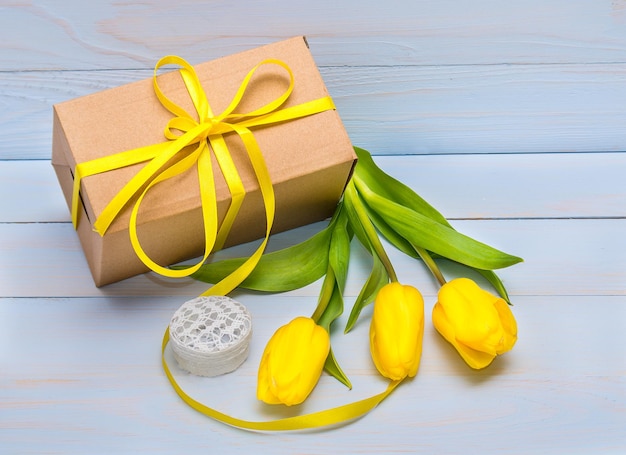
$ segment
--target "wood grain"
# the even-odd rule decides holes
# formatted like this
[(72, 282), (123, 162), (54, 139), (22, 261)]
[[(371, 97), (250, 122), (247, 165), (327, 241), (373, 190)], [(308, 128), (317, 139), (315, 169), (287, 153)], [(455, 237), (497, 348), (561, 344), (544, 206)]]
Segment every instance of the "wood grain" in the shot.
[[(376, 156), (375, 161), (384, 171), (409, 186), (450, 219), (503, 218), (599, 218), (622, 217), (626, 215), (626, 196), (623, 192), (623, 171), (626, 167), (626, 154), (618, 153), (565, 154), (463, 155)], [(0, 199), (0, 222), (70, 222), (69, 212), (52, 167), (47, 160), (18, 160), (12, 161), (0, 161), (0, 194), (13, 195)], [(573, 185), (571, 183), (592, 180), (594, 185)]]
[[(625, 0), (535, 0), (301, 1), (149, 1), (8, 0), (0, 3), (0, 432), (0, 454), (64, 453), (166, 454), (247, 453), (288, 454), (385, 453), (605, 455), (626, 453), (626, 241), (626, 188), (623, 177), (626, 166), (626, 10)], [(419, 375), (403, 385), (368, 416), (335, 429), (270, 435), (243, 432), (207, 419), (184, 404), (172, 390), (160, 368), (160, 339), (174, 311), (186, 300), (204, 291), (207, 285), (189, 280), (168, 280), (149, 273), (98, 289), (94, 286), (50, 163), (52, 104), (151, 76), (153, 64), (165, 54), (177, 54), (197, 63), (300, 34), (304, 34), (353, 142), (372, 151), (378, 165), (429, 200), (462, 232), (524, 258), (525, 262), (500, 272), (510, 294), (520, 333), (516, 347), (485, 370), (471, 371), (433, 328), (428, 314), (436, 299), (437, 285), (422, 265), (386, 245), (401, 281), (418, 286), (425, 296), (427, 320)], [(255, 398), (256, 370), (265, 342), (277, 327), (297, 315), (312, 313), (322, 283), (276, 295), (236, 291), (232, 294), (253, 312), (254, 331), (249, 360), (234, 374), (207, 380), (179, 372), (168, 350), (167, 357), (184, 389), (205, 403), (242, 418), (265, 420), (336, 406), (380, 392), (387, 385), (373, 370), (367, 347), (369, 306), (351, 333), (343, 335), (347, 313), (369, 272), (370, 260), (363, 249), (354, 244), (345, 294), (346, 311), (332, 328), (333, 351), (354, 385), (350, 391), (325, 374), (307, 403), (296, 408), (264, 407)], [(278, 249), (305, 239), (325, 226), (318, 223), (274, 236), (269, 249)], [(216, 259), (250, 254), (250, 243), (219, 252)], [(447, 278), (467, 274), (463, 267), (441, 262)]]
[[(419, 376), (403, 385), (366, 418), (333, 431), (274, 435), (247, 433), (213, 422), (184, 406), (165, 381), (158, 362), (159, 336), (179, 303), (178, 298), (143, 297), (131, 298), (60, 299), (56, 300), (22, 299), (18, 306), (9, 299), (0, 299), (0, 312), (11, 314), (11, 322), (1, 334), (4, 347), (10, 340), (19, 340), (20, 351), (6, 349), (3, 358), (4, 372), (0, 380), (0, 429), (5, 447), (44, 452), (85, 453), (93, 450), (120, 453), (174, 452), (199, 453), (217, 449), (230, 453), (248, 453), (252, 446), (257, 453), (366, 453), (431, 451), (460, 454), (474, 449), (489, 453), (517, 454), (526, 452), (557, 453), (566, 445), (575, 453), (617, 453), (624, 443), (622, 410), (619, 404), (623, 399), (626, 336), (621, 323), (626, 316), (624, 297), (538, 296), (520, 298), (514, 310), (520, 326), (520, 341), (515, 350), (498, 359), (489, 370), (471, 371), (427, 323)], [(237, 374), (205, 380), (180, 373), (173, 363), (176, 376), (189, 393), (208, 404), (243, 418), (264, 420), (337, 405), (383, 390), (385, 383), (374, 376), (366, 345), (367, 325), (360, 325), (348, 335), (334, 334), (335, 353), (354, 383), (351, 392), (325, 375), (306, 406), (277, 410), (257, 405), (254, 395), (256, 366), (273, 326), (296, 315), (309, 298), (269, 296), (246, 299), (256, 324), (249, 357)], [(604, 335), (600, 337), (580, 336), (581, 332)], [(599, 321), (597, 313), (613, 315)]]
[[(353, 143), (370, 150), (375, 154), (425, 154), (587, 152), (626, 151), (626, 113), (623, 107), (626, 103), (626, 63), (593, 65), (455, 66), (421, 67), (357, 67), (323, 68), (322, 74)], [(151, 76), (151, 71), (127, 71), (92, 71), (0, 73), (0, 86), (6, 87), (0, 95), (6, 115), (0, 117), (0, 128), (11, 133), (0, 136), (0, 159), (49, 159), (51, 152), (52, 104)]]
[(489, 64), (531, 64), (623, 62), (626, 49), (626, 15), (620, 0), (541, 1), (537, 0), (500, 2), (492, 0), (439, 1), (435, 0), (377, 2), (373, 0), (337, 2), (333, 1), (275, 0), (269, 8), (265, 2), (247, 2), (239, 8), (225, 1), (198, 2), (193, 0), (176, 1), (114, 2), (98, 0), (94, 2), (41, 0), (35, 3), (19, 0), (2, 4), (0, 12), (0, 28), (5, 48), (0, 66), (1, 71), (151, 68), (159, 57), (171, 53), (184, 54), (193, 64), (296, 35), (307, 35), (319, 65), (330, 66)]
[[(1, 104), (6, 114), (0, 118), (0, 128), (8, 132), (0, 140), (0, 159), (49, 158), (51, 104), (148, 76), (158, 58), (173, 52), (197, 63), (298, 34), (307, 34), (313, 52), (355, 144), (374, 149), (376, 154), (626, 151), (624, 130), (626, 23), (623, 5), (619, 1), (539, 2), (456, 1), (452, 9), (447, 2), (430, 1), (352, 4), (329, 2), (274, 2), (271, 14), (262, 2), (250, 2), (235, 12), (223, 2), (212, 2), (202, 7), (189, 0), (181, 2), (110, 3), (98, 0), (87, 7), (79, 2), (14, 2), (0, 7), (0, 36), (5, 44), (0, 67)], [(30, 141), (22, 140), (27, 130)]]
[[(453, 226), (461, 232), (503, 250), (524, 257), (525, 263), (499, 272), (512, 295), (626, 295), (626, 244), (619, 240), (626, 227), (626, 219), (608, 220), (582, 220), (512, 220), (454, 221)], [(38, 224), (0, 224), (0, 297), (28, 297), (174, 295), (194, 297), (207, 289), (207, 285), (186, 279), (174, 280), (151, 274), (142, 275), (100, 288), (95, 288), (76, 235), (69, 223)], [(401, 279), (424, 287), (423, 291), (432, 296), (436, 291), (435, 283), (421, 264), (389, 247), (389, 252)], [(345, 292), (347, 296), (356, 297), (369, 273), (370, 262), (364, 252), (355, 245), (353, 264)], [(273, 248), (292, 245), (307, 238), (319, 229), (322, 225), (313, 225), (276, 236), (272, 244)], [(249, 244), (224, 251), (217, 258), (247, 256), (253, 252), (253, 244)], [(292, 292), (296, 295), (318, 296), (320, 283)], [(444, 264), (450, 277), (468, 273), (463, 269)]]

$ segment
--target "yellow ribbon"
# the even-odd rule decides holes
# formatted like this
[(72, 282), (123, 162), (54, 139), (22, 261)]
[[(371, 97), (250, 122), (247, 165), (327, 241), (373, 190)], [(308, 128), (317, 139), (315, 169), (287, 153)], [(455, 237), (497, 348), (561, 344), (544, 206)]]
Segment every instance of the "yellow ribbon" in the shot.
[[(220, 115), (214, 115), (193, 67), (180, 57), (167, 55), (158, 62), (154, 69), (153, 84), (157, 98), (174, 116), (166, 125), (164, 135), (170, 141), (139, 148), (80, 163), (75, 168), (71, 213), (73, 225), (77, 227), (80, 184), (83, 178), (140, 163), (148, 162), (113, 198), (94, 222), (94, 230), (102, 236), (125, 206), (136, 196), (129, 223), (129, 232), (132, 246), (140, 260), (153, 271), (169, 277), (185, 277), (198, 270), (213, 250), (222, 247), (245, 196), (245, 190), (228, 150), (223, 135), (230, 133), (236, 133), (243, 142), (258, 181), (265, 207), (266, 217), (266, 230), (263, 242), (241, 267), (206, 291), (203, 295), (225, 295), (239, 285), (252, 271), (260, 259), (268, 241), (274, 218), (275, 206), (273, 186), (260, 149), (250, 128), (296, 119), (335, 108), (331, 98), (325, 97), (291, 107), (280, 109), (293, 91), (294, 79), (292, 71), (284, 62), (274, 59), (263, 60), (246, 75), (230, 105)], [(184, 269), (175, 270), (164, 267), (153, 261), (142, 248), (137, 235), (137, 217), (142, 200), (153, 186), (189, 170), (195, 163), (197, 167), (205, 238), (205, 253), (198, 263)], [(169, 329), (165, 330), (162, 345), (162, 362), (165, 373), (177, 394), (193, 409), (228, 425), (250, 430), (265, 431), (301, 430), (337, 424), (355, 419), (369, 412), (388, 396), (402, 381), (392, 381), (384, 392), (362, 400), (334, 408), (310, 414), (263, 422), (253, 422), (235, 418), (204, 405), (187, 395), (176, 382), (166, 362), (165, 351), (169, 338)], [(249, 82), (258, 68), (268, 63), (283, 67), (289, 76), (289, 86), (282, 95), (258, 109), (242, 114), (234, 112), (244, 96)], [(197, 113), (197, 119), (167, 98), (158, 85), (157, 72), (160, 67), (169, 64), (181, 66), (180, 73)], [(210, 151), (213, 151), (231, 194), (231, 203), (218, 230), (217, 205)], [(193, 151), (169, 167), (163, 167), (187, 146), (196, 146)]]
[[(214, 115), (194, 68), (179, 56), (167, 56), (160, 59), (154, 69), (153, 84), (157, 98), (174, 116), (166, 125), (164, 134), (168, 141), (115, 154), (77, 164), (75, 170), (71, 212), (73, 224), (77, 227), (80, 184), (83, 178), (143, 162), (148, 162), (113, 198), (94, 222), (94, 230), (103, 236), (120, 212), (133, 198), (137, 197), (131, 212), (129, 229), (131, 244), (140, 260), (153, 271), (169, 277), (184, 277), (195, 273), (214, 250), (222, 247), (245, 196), (245, 190), (228, 150), (223, 135), (234, 132), (242, 140), (258, 181), (265, 207), (266, 221), (265, 238), (259, 247), (240, 268), (209, 289), (204, 295), (225, 295), (239, 285), (252, 271), (260, 259), (267, 244), (274, 219), (275, 205), (273, 186), (261, 151), (250, 129), (304, 117), (335, 108), (331, 98), (325, 97), (287, 108), (281, 108), (294, 89), (294, 77), (290, 67), (280, 60), (268, 59), (259, 63), (247, 74), (229, 106), (220, 115)], [(149, 190), (155, 185), (189, 170), (195, 163), (197, 168), (204, 228), (205, 247), (202, 259), (194, 265), (176, 270), (159, 265), (146, 254), (141, 245), (137, 233), (137, 218), (141, 202)], [(247, 113), (236, 113), (235, 110), (243, 98), (250, 81), (260, 67), (269, 63), (284, 68), (289, 77), (289, 85), (282, 95), (262, 107)], [(193, 116), (166, 97), (158, 85), (157, 72), (160, 67), (169, 64), (181, 66), (180, 73), (198, 115)], [(217, 204), (210, 151), (213, 151), (231, 194), (231, 202), (224, 220), (218, 230)], [(163, 170), (164, 166), (187, 146), (196, 146), (192, 152)]]
[(249, 421), (236, 418), (200, 403), (185, 393), (175, 380), (167, 364), (165, 357), (165, 349), (169, 340), (169, 330), (166, 330), (162, 344), (162, 364), (167, 377), (177, 393), (190, 407), (203, 414), (225, 424), (242, 429), (257, 431), (276, 431), (301, 430), (324, 427), (350, 421), (360, 417), (371, 411), (380, 403), (400, 384), (402, 380), (391, 381), (384, 392), (361, 400), (337, 407), (303, 415), (267, 421)]

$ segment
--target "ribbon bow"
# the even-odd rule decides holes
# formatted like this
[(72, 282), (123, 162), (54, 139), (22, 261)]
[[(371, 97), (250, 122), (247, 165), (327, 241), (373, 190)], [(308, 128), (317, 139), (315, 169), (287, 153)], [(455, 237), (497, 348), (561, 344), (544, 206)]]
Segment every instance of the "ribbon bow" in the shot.
[[(294, 89), (294, 74), (284, 62), (274, 59), (263, 60), (247, 74), (229, 106), (220, 115), (214, 115), (194, 68), (179, 56), (167, 56), (160, 59), (154, 69), (153, 82), (155, 94), (163, 106), (175, 116), (166, 125), (164, 135), (169, 141), (135, 149), (77, 164), (75, 171), (71, 213), (73, 224), (77, 227), (80, 184), (83, 178), (142, 162), (148, 162), (113, 198), (94, 222), (94, 230), (103, 236), (111, 224), (121, 211), (133, 198), (137, 197), (130, 216), (129, 229), (131, 244), (140, 260), (153, 271), (169, 277), (184, 277), (195, 273), (214, 250), (222, 247), (244, 199), (245, 190), (222, 135), (230, 133), (237, 133), (244, 145), (258, 181), (265, 207), (266, 221), (265, 238), (256, 251), (235, 271), (203, 294), (225, 295), (237, 286), (251, 273), (265, 250), (274, 220), (275, 202), (273, 187), (261, 150), (249, 128), (296, 119), (335, 108), (331, 98), (325, 97), (287, 108), (281, 108)], [(197, 263), (187, 268), (175, 270), (157, 264), (143, 251), (137, 235), (137, 217), (140, 205), (145, 195), (154, 185), (187, 171), (195, 164), (197, 169), (204, 226), (205, 248), (203, 258)], [(254, 111), (242, 114), (234, 112), (243, 98), (251, 78), (260, 67), (268, 64), (278, 65), (286, 71), (289, 77), (289, 85), (282, 95)], [(193, 116), (166, 97), (157, 83), (157, 70), (168, 63), (180, 66), (180, 73), (198, 115)], [(215, 156), (231, 194), (231, 202), (224, 219), (218, 230), (217, 203), (211, 157), (211, 150)], [(192, 152), (168, 167), (163, 167), (187, 146), (196, 146)]]

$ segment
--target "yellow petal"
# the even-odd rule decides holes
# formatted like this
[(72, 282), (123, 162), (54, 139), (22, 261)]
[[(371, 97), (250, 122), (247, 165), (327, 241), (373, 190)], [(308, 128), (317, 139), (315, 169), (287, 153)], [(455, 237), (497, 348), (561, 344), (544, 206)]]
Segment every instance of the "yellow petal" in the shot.
[(509, 305), (504, 300), (500, 299), (494, 306), (498, 312), (504, 333), (503, 343), (498, 353), (499, 355), (512, 349), (517, 340), (517, 324)]
[(466, 278), (459, 278), (449, 282), (442, 287), (440, 292), (439, 301), (445, 308), (449, 321), (453, 325), (456, 339), (461, 343), (475, 350), (484, 352), (494, 356), (497, 352), (497, 348), (504, 335), (498, 312), (493, 305), (498, 298), (480, 288), (473, 281)]
[(449, 323), (443, 306), (438, 303), (433, 307), (432, 319), (433, 324), (436, 329), (443, 337), (447, 341), (454, 346), (465, 362), (472, 368), (477, 369), (481, 369), (487, 366), (492, 362), (496, 355), (482, 352), (471, 348), (464, 344), (459, 342), (455, 336), (454, 327)]
[(491, 363), (497, 354), (501, 354), (511, 349), (517, 340), (517, 327), (516, 322), (510, 309), (504, 300), (482, 289), (472, 280), (465, 278), (458, 278), (443, 285), (440, 290), (437, 303), (433, 309), (433, 323), (442, 336), (453, 345), (468, 364), (473, 368), (483, 368)]
[(279, 404), (294, 405), (303, 402), (317, 384), (330, 348), (330, 341), (328, 333), (310, 318), (298, 317), (276, 331), (267, 344), (259, 368), (257, 390), (257, 398), (269, 404)]
[(394, 282), (383, 287), (377, 295), (370, 327), (370, 349), (373, 361), (377, 369), (383, 376), (395, 380), (402, 379), (407, 376), (412, 377), (416, 375), (421, 357), (424, 322), (423, 311), (423, 298), (417, 289)]

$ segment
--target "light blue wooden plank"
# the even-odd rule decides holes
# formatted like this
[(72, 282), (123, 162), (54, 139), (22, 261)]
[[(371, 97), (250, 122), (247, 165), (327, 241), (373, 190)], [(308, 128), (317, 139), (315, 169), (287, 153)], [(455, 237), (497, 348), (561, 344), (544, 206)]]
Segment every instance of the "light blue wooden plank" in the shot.
[[(626, 243), (621, 240), (626, 226), (626, 219), (617, 219), (537, 220), (457, 220), (452, 223), (459, 231), (495, 247), (524, 258), (526, 262), (501, 271), (500, 274), (512, 295), (626, 295)], [(204, 284), (185, 279), (177, 280), (163, 278), (150, 274), (139, 276), (98, 289), (94, 287), (75, 232), (69, 223), (37, 224), (0, 224), (0, 297), (15, 297), (163, 295), (196, 296), (208, 288)], [(389, 253), (400, 278), (421, 288), (426, 295), (434, 295), (436, 291), (435, 283), (422, 264), (389, 247)], [(359, 292), (369, 273), (369, 262), (363, 250), (355, 246), (345, 295), (354, 298)], [(305, 239), (322, 226), (318, 224), (276, 235), (271, 248), (280, 248)], [(218, 257), (230, 257), (252, 254), (254, 245), (248, 244), (223, 251)], [(291, 294), (316, 297), (319, 292), (319, 282)], [(444, 264), (446, 275), (450, 277), (466, 274), (465, 270)]]
[(77, 0), (61, 2), (47, 0), (34, 3), (20, 1), (2, 5), (0, 12), (0, 29), (4, 46), (0, 70), (59, 69), (148, 68), (162, 55), (183, 53), (193, 61), (198, 62), (296, 35), (307, 34), (320, 65), (420, 65), (510, 63), (578, 63), (623, 61), (626, 48), (626, 19), (621, 2), (608, 0), (558, 1), (544, 2), (538, 0), (499, 2), (490, 0), (446, 2), (433, 0), (355, 1), (302, 1), (247, 2), (239, 8), (221, 1), (200, 6), (196, 1), (177, 1), (123, 2), (93, 1), (87, 5)]
[[(622, 179), (626, 163), (626, 153), (595, 153), (588, 154), (457, 155), (376, 156), (375, 160), (382, 169), (412, 188), (450, 219), (479, 218), (555, 218), (622, 217), (626, 215), (626, 196)], [(0, 194), (8, 197), (0, 197), (0, 222), (69, 222), (69, 212), (50, 162), (46, 160), (0, 161)]]
[(38, 158), (49, 159), (51, 155), (52, 139), (52, 106), (57, 103), (151, 76), (147, 71), (111, 72), (102, 73), (82, 72), (75, 73), (73, 77), (67, 78), (68, 74), (61, 72), (48, 72), (0, 73), (0, 105), (3, 105), (3, 114), (0, 118), (0, 128), (4, 131), (12, 133), (0, 136), (0, 159), (11, 159), (20, 160)]
[(53, 169), (49, 160), (27, 160), (25, 161), (0, 161), (0, 222), (5, 223), (42, 222), (70, 222), (69, 210)]
[[(590, 65), (460, 66), (365, 68), (356, 67), (322, 68), (322, 74), (353, 143), (372, 150), (375, 154), (451, 154), (477, 153), (626, 151), (626, 112), (622, 107), (626, 102), (626, 63)], [(6, 87), (0, 94), (0, 103), (4, 104), (6, 115), (0, 117), (0, 128), (11, 133), (0, 136), (0, 159), (18, 159), (49, 158), (51, 152), (52, 108), (53, 104), (150, 76), (149, 71), (56, 72), (0, 73), (0, 84)]]
[[(385, 402), (363, 419), (331, 431), (262, 435), (243, 432), (209, 420), (186, 406), (170, 388), (161, 370), (158, 355), (162, 331), (180, 302), (176, 298), (0, 299), (0, 315), (7, 324), (0, 333), (3, 374), (0, 378), (0, 432), (5, 450), (12, 454), (58, 452), (70, 454), (103, 451), (109, 453), (204, 453), (208, 450), (232, 453), (380, 453), (387, 450), (399, 453), (428, 452), (462, 454), (475, 449), (487, 454), (619, 453), (626, 445), (622, 430), (626, 419), (618, 404), (624, 400), (625, 334), (623, 328), (626, 306), (625, 297), (533, 296), (521, 297), (514, 308), (521, 336), (513, 351), (496, 360), (488, 369), (477, 372), (469, 369), (434, 330), (427, 320), (419, 376), (398, 388)], [(240, 417), (262, 420), (334, 406), (383, 390), (386, 384), (376, 376), (367, 349), (367, 324), (359, 325), (349, 335), (333, 334), (333, 347), (354, 386), (350, 392), (325, 374), (305, 405), (284, 410), (259, 405), (255, 397), (256, 368), (265, 343), (277, 326), (301, 312), (302, 299), (280, 296), (255, 296), (243, 301), (253, 314), (255, 325), (249, 358), (236, 373), (213, 379), (190, 377), (173, 368), (182, 386), (197, 399)]]
[[(214, 2), (199, 10), (197, 2), (63, 2), (41, 1), (34, 4), (21, 1), (0, 5), (0, 106), (0, 161), (0, 175), (0, 452), (14, 453), (251, 453), (451, 453), (556, 454), (623, 453), (626, 449), (624, 403), (626, 360), (626, 245), (623, 241), (626, 202), (623, 181), (626, 153), (546, 154), (542, 152), (626, 151), (624, 134), (626, 5), (621, 1), (443, 2), (433, 0), (385, 2), (342, 2), (296, 2), (249, 3), (235, 11), (232, 3)], [(49, 163), (51, 107), (54, 103), (148, 76), (155, 60), (166, 53), (179, 53), (195, 63), (297, 34), (307, 34), (314, 55), (354, 142), (379, 155), (430, 154), (425, 156), (377, 156), (382, 168), (408, 183), (447, 215), (459, 230), (525, 258), (525, 262), (500, 273), (512, 296), (521, 336), (514, 350), (483, 372), (470, 371), (427, 322), (420, 373), (366, 418), (330, 432), (271, 436), (243, 433), (208, 420), (184, 405), (171, 390), (160, 369), (158, 353), (161, 335), (173, 311), (186, 299), (200, 294), (207, 286), (188, 280), (164, 280), (148, 274), (100, 289), (94, 287)], [(254, 398), (255, 371), (265, 341), (279, 324), (314, 309), (320, 282), (301, 290), (277, 295), (234, 292), (252, 310), (256, 328), (250, 358), (236, 374), (209, 381), (181, 375), (177, 376), (191, 394), (237, 416), (261, 419), (340, 404), (381, 391), (386, 384), (375, 376), (366, 345), (368, 306), (354, 332), (344, 337), (339, 323), (333, 334), (334, 351), (355, 385), (350, 392), (326, 375), (306, 405), (296, 409), (267, 411)], [(427, 314), (434, 303), (437, 286), (422, 265), (389, 249), (401, 281), (417, 285), (425, 295)], [(366, 253), (354, 249), (345, 302), (350, 306), (370, 270)], [(324, 224), (320, 223), (273, 237), (272, 250), (306, 238)], [(252, 251), (248, 244), (219, 253), (222, 258)], [(443, 265), (447, 277), (464, 274), (458, 267)]]
[(549, 154), (410, 156), (378, 156), (374, 158), (380, 167), (397, 179), (406, 184), (428, 201), (448, 218), (565, 218), (626, 217), (626, 193), (622, 175), (626, 169), (626, 153), (567, 154)]
[(397, 67), (372, 70), (370, 74), (349, 68), (334, 69), (323, 74), (336, 103), (339, 112), (354, 143), (382, 154), (442, 153), (447, 154), (479, 153), (617, 151), (626, 151), (626, 138), (620, 125), (624, 123), (624, 110), (619, 107), (626, 102), (626, 65), (582, 65), (472, 66), (466, 67), (448, 66), (419, 68)]

